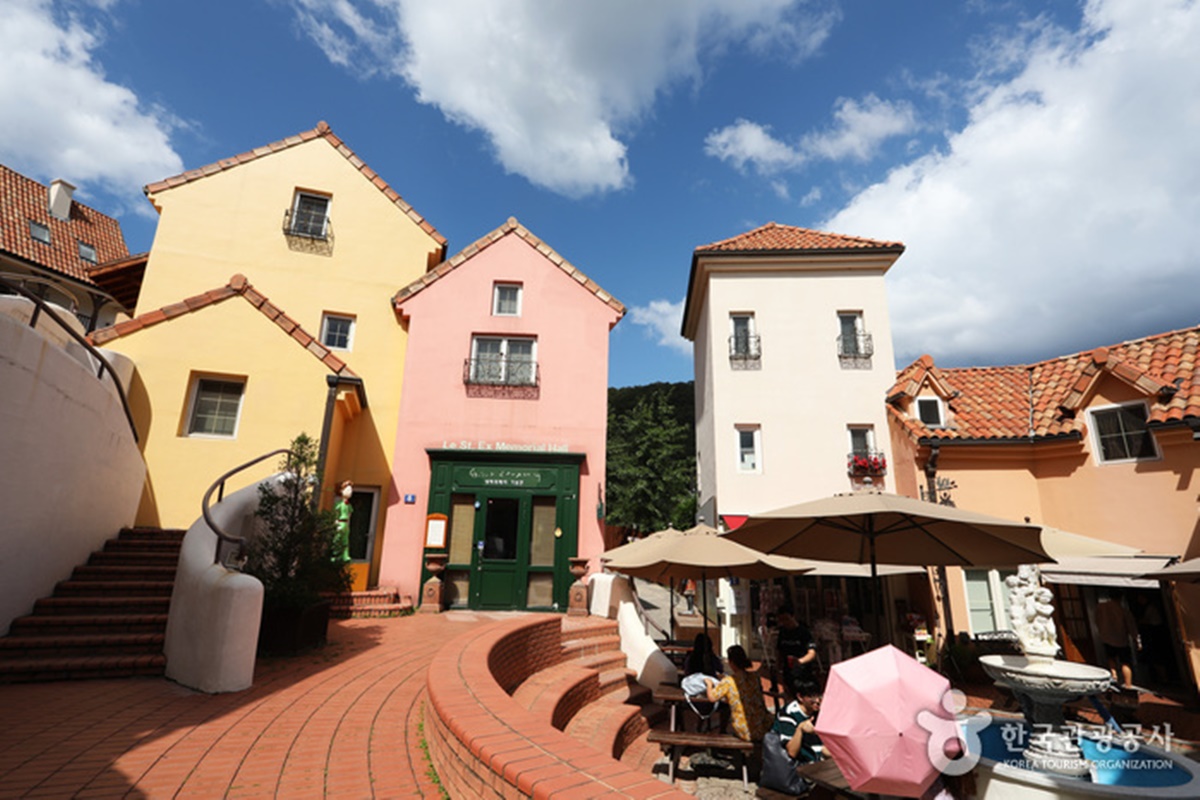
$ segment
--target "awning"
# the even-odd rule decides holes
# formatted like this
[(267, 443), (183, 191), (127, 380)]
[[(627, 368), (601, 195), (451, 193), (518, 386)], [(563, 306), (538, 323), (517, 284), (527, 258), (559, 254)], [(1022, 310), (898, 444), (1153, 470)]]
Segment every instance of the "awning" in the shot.
[(730, 531), (738, 529), (749, 517), (749, 515), (742, 515), (726, 514), (720, 516), (723, 522), (726, 530)]
[(1147, 573), (1161, 569), (1172, 561), (1174, 557), (1158, 555), (1063, 557), (1058, 562), (1040, 565), (1042, 579), (1048, 583), (1131, 588), (1158, 588), (1159, 581), (1142, 577)]

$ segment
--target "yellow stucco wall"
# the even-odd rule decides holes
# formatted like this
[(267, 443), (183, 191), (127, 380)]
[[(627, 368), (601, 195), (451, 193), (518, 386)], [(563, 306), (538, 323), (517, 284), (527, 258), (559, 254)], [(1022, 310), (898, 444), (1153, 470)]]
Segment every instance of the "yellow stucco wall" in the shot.
[[(334, 352), (364, 381), (369, 407), (351, 420), (339, 410), (330, 443), (326, 485), (346, 479), (381, 489), (381, 505), (389, 503), (392, 447), (395, 439), (407, 336), (389, 304), (393, 292), (421, 275), (441, 254), (441, 245), (324, 139), (318, 138), (150, 196), (162, 212), (138, 306), (139, 315), (221, 286), (240, 273), (260, 293), (317, 338), (325, 311), (356, 318), (351, 350)], [(187, 526), (197, 517), (202, 491), (222, 472), (261, 453), (286, 445), (298, 432), (321, 435), (330, 369), (242, 298), (234, 298), (124, 336), (106, 345), (131, 356), (137, 365), (134, 391), (150, 476), (138, 523)], [(247, 380), (239, 429), (234, 439), (187, 437), (184, 432), (190, 381), (195, 373), (244, 376)], [(298, 188), (330, 196), (331, 237), (327, 243), (284, 236), (283, 219)], [(385, 507), (380, 509), (377, 536), (381, 535)]]

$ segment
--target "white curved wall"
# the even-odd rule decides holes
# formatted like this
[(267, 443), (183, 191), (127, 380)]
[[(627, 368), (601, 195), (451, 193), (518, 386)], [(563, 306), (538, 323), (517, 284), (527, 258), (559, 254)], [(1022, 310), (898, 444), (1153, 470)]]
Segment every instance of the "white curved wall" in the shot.
[(679, 671), (648, 634), (634, 601), (631, 584), (627, 577), (610, 573), (592, 573), (588, 579), (590, 593), (589, 610), (591, 614), (616, 620), (621, 641), (621, 648), (626, 656), (626, 667), (636, 673), (638, 683), (654, 690), (662, 682), (673, 682), (679, 679)]
[(49, 595), (57, 582), (64, 579), (95, 550), (134, 520), (145, 475), (144, 463), (110, 379), (97, 379), (95, 372), (40, 332), (7, 312), (19, 303), (8, 297), (0, 311), (0, 447), (4, 465), (0, 472), (0, 506), (6, 510), (0, 521), (0, 633), (6, 633), (14, 618), (31, 612), (35, 599)]
[[(214, 563), (218, 538), (202, 517), (191, 526), (183, 541), (171, 601), (164, 649), (167, 659), (166, 677), (191, 688), (211, 693), (241, 691), (252, 685), (263, 598), (263, 587), (258, 579)], [(245, 536), (250, 533), (258, 503), (258, 484), (254, 484), (228, 496), (210, 510), (215, 523), (231, 535)]]

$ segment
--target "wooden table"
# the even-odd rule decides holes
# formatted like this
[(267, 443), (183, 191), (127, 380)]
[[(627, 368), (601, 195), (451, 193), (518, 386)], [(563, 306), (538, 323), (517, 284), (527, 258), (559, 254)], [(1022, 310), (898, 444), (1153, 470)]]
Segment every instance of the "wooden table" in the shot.
[(831, 757), (814, 762), (802, 764), (797, 768), (797, 772), (807, 780), (832, 792), (837, 796), (848, 798), (861, 798), (873, 797), (877, 795), (869, 795), (854, 791), (850, 787), (847, 780), (836, 763)]

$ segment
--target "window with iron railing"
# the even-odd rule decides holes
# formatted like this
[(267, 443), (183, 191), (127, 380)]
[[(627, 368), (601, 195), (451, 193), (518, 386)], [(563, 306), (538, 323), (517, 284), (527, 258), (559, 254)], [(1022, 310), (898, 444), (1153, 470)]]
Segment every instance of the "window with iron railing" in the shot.
[(871, 357), (873, 353), (873, 343), (871, 334), (865, 332), (861, 312), (838, 312), (840, 334), (837, 339), (837, 351), (840, 358), (847, 359), (862, 359)]
[(477, 337), (473, 340), (472, 357), (466, 360), (464, 366), (464, 383), (471, 384), (514, 386), (537, 386), (539, 381), (539, 376), (535, 353), (535, 339), (488, 337)]
[(302, 192), (296, 192), (292, 208), (285, 211), (283, 228), (285, 233), (289, 235), (317, 239), (327, 239), (330, 232), (330, 222), (329, 215), (330, 197)]
[(733, 360), (752, 360), (761, 358), (760, 336), (754, 334), (744, 333), (735, 333), (729, 337), (729, 357)]

